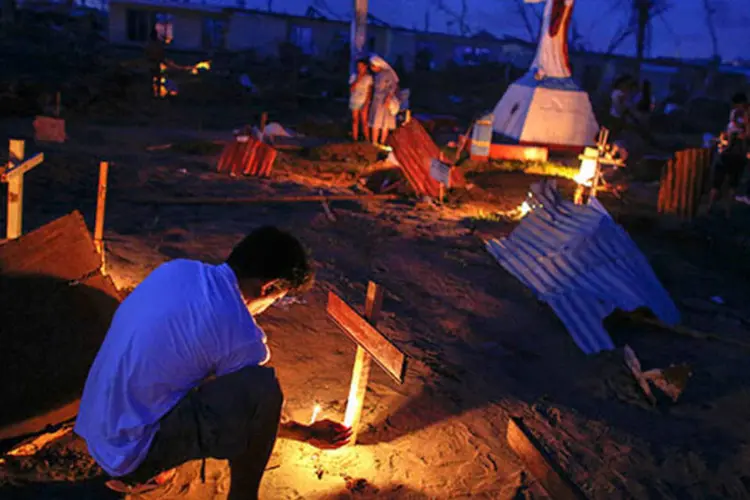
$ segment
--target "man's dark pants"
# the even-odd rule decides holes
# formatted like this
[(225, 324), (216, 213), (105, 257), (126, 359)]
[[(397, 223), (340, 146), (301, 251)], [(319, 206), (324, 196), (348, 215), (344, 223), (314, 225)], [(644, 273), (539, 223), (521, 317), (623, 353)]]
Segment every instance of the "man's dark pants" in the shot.
[(191, 460), (210, 458), (228, 459), (231, 470), (231, 488), (228, 499), (257, 498), (259, 486), (275, 442), (280, 420), (283, 397), (274, 369), (266, 367), (251, 366), (212, 380), (189, 392), (160, 422), (160, 426), (146, 459), (135, 472), (122, 479), (131, 482), (145, 482), (159, 473)]

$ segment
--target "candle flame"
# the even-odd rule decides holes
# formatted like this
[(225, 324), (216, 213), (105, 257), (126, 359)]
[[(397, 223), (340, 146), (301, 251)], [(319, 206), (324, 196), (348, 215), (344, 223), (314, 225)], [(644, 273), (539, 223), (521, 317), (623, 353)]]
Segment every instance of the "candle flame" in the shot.
[(201, 61), (194, 65), (191, 71), (192, 74), (197, 75), (199, 72), (199, 70), (203, 70), (210, 71), (211, 67), (211, 61)]
[(321, 407), (319, 404), (315, 404), (314, 408), (313, 409), (310, 421), (310, 425), (316, 422), (319, 415), (321, 411)]

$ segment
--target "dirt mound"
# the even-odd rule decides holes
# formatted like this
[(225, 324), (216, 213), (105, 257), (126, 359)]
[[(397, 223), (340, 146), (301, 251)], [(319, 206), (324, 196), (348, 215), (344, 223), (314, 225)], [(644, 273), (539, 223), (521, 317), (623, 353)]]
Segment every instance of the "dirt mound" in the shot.
[(368, 165), (377, 162), (382, 152), (369, 143), (351, 143), (334, 143), (312, 148), (308, 152), (308, 158), (317, 161), (340, 162), (352, 163)]

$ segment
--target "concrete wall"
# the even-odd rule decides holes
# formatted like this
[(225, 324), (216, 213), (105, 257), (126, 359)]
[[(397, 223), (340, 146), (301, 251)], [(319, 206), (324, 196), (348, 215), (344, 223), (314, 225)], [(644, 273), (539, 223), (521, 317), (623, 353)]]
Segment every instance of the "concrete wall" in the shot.
[(203, 20), (208, 17), (227, 19), (221, 12), (199, 11), (184, 9), (171, 9), (167, 7), (153, 7), (149, 5), (134, 5), (111, 3), (109, 14), (109, 40), (115, 44), (144, 46), (146, 41), (133, 41), (128, 39), (127, 24), (127, 11), (132, 10), (141, 11), (149, 13), (167, 13), (173, 15), (173, 40), (170, 47), (181, 50), (203, 50)]
[(288, 32), (287, 21), (280, 17), (263, 16), (258, 14), (237, 12), (232, 15), (229, 22), (227, 37), (227, 49), (232, 51), (253, 50), (261, 57), (277, 57), (279, 53), (279, 45), (287, 40)]

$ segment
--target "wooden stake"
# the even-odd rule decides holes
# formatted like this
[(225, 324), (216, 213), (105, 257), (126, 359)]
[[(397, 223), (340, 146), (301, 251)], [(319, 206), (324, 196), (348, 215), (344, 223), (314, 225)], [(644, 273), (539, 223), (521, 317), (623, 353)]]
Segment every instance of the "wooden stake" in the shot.
[(260, 128), (262, 136), (263, 135), (265, 135), (265, 131), (268, 120), (268, 114), (267, 112), (263, 112), (261, 116)]
[[(23, 194), (23, 174), (19, 175), (9, 175), (7, 181), (8, 185), (7, 200), (7, 206), (6, 237), (8, 240), (17, 238), (21, 236), (22, 232)], [(25, 157), (25, 142), (22, 140), (11, 139), (9, 143), (9, 163), (7, 167), (9, 170), (13, 164), (22, 163)]]
[[(344, 422), (344, 424), (352, 429), (351, 445), (356, 444), (357, 435), (371, 367), (372, 357), (358, 344), (356, 353)], [(372, 281), (368, 283), (367, 296), (365, 307), (365, 318), (375, 327), (382, 306), (383, 296), (383, 289)]]
[(94, 240), (97, 251), (100, 253), (102, 261), (102, 272), (104, 272), (105, 260), (105, 250), (103, 240), (103, 235), (105, 212), (107, 189), (108, 169), (109, 163), (102, 160), (99, 167), (99, 177), (95, 226), (94, 236)]
[(440, 204), (442, 205), (444, 204), (445, 188), (444, 184), (440, 182), (439, 187), (439, 194)]
[(61, 92), (57, 91), (56, 95), (55, 116), (58, 118), (60, 117), (61, 109)]

